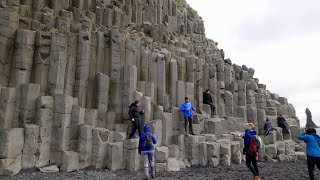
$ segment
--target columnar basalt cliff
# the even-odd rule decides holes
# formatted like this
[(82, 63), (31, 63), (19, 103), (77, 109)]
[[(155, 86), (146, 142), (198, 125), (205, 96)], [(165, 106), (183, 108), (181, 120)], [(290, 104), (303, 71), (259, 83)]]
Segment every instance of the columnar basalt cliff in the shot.
[[(290, 134), (283, 134), (280, 128), (265, 138), (260, 157), (262, 161), (293, 161), (297, 159), (306, 159), (304, 145), (294, 137), (299, 131), (299, 123), (294, 108), (285, 98), (270, 92), (254, 77), (255, 69), (244, 66), (239, 66), (224, 57), (224, 51), (217, 47), (218, 43), (205, 37), (204, 23), (194, 10), (183, 0), (0, 0), (1, 5), (0, 12), (0, 175), (14, 175), (22, 169), (37, 168), (56, 165), (63, 171), (68, 172), (92, 166), (96, 168), (107, 168), (111, 170), (125, 169), (136, 171), (144, 167), (138, 152), (138, 139), (127, 139), (131, 126), (128, 115), (128, 106), (136, 99), (141, 100), (145, 113), (142, 123), (150, 125), (158, 140), (155, 151), (156, 161), (156, 171), (178, 171), (191, 165), (207, 165), (216, 166), (220, 164), (240, 163), (244, 160), (241, 152), (243, 145), (241, 135), (244, 122), (253, 122), (262, 135), (264, 122), (267, 116), (276, 127), (276, 116), (283, 113), (290, 127)], [(184, 136), (183, 120), (179, 108), (187, 95), (198, 110), (194, 116), (194, 126), (195, 136)], [(218, 117), (211, 117), (210, 107), (202, 104), (202, 96), (205, 89), (211, 89)]]

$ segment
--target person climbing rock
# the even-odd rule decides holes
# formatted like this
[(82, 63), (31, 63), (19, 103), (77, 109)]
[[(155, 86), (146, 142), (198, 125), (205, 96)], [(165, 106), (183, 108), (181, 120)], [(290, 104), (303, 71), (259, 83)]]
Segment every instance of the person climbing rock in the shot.
[(190, 103), (190, 101), (188, 97), (185, 97), (185, 101), (181, 106), (180, 110), (182, 111), (184, 115), (185, 127), (185, 134), (187, 135), (188, 133), (187, 128), (189, 124), (189, 133), (192, 133), (190, 134), (195, 135), (194, 131), (193, 133), (192, 121), (193, 111), (195, 110), (194, 106)]
[[(243, 137), (244, 141), (243, 155), (247, 156), (246, 157), (246, 164), (249, 169), (252, 173), (254, 175), (253, 180), (260, 180), (259, 175), (259, 170), (257, 164), (257, 153), (252, 153), (251, 149), (253, 149), (253, 146), (252, 137), (256, 135), (257, 134), (253, 127), (255, 127), (253, 123), (246, 123), (245, 126), (245, 133)], [(256, 150), (257, 152), (257, 149)]]
[(320, 136), (315, 133), (317, 133), (315, 129), (313, 128), (309, 128), (311, 129), (305, 129), (300, 135), (299, 133), (298, 139), (303, 140), (306, 144), (307, 162), (308, 169), (310, 180), (314, 180), (315, 178), (314, 174), (315, 164), (320, 171), (320, 147), (319, 149)]
[(289, 133), (289, 131), (287, 127), (287, 123), (283, 115), (281, 113), (279, 117), (277, 117), (277, 121), (278, 127), (281, 127), (285, 133)]
[(137, 100), (129, 106), (129, 114), (132, 124), (133, 124), (131, 133), (129, 137), (130, 139), (134, 138), (134, 135), (137, 129), (139, 133), (139, 137), (141, 134), (141, 130), (140, 125), (141, 127), (140, 120), (141, 119), (140, 117), (143, 113), (144, 115), (144, 111), (145, 110), (141, 109), (141, 104), (139, 100)]
[(207, 104), (210, 105), (211, 109), (211, 112), (213, 116), (215, 113), (215, 106), (213, 105), (213, 101), (210, 93), (210, 89), (207, 89), (203, 94), (203, 104)]
[(149, 179), (149, 175), (150, 173), (152, 180), (155, 176), (154, 159), (154, 144), (158, 143), (157, 142), (155, 136), (150, 131), (150, 129), (148, 125), (145, 125), (144, 128), (144, 133), (141, 134), (140, 137), (139, 141), (138, 152), (140, 155), (142, 154), (144, 162), (144, 172), (145, 178), (143, 179)]
[(264, 132), (265, 132), (264, 136), (268, 136), (270, 133), (271, 132), (275, 129), (274, 128), (273, 129), (269, 119), (267, 118), (264, 125)]

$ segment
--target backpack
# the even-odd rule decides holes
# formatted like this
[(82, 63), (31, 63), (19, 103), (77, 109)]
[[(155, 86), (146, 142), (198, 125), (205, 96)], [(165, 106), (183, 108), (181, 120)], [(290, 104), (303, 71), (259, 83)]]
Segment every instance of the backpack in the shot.
[(151, 135), (151, 133), (146, 133), (145, 135), (144, 146), (147, 150), (148, 149), (152, 147), (153, 147), (153, 143)]
[(258, 151), (262, 146), (262, 140), (258, 135), (255, 135), (251, 136), (249, 144), (248, 153), (254, 155), (256, 155)]

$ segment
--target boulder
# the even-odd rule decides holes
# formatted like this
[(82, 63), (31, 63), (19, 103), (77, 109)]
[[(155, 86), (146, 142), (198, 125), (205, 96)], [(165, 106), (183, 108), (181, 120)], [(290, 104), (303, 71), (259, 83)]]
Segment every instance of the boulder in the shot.
[(213, 167), (215, 167), (219, 165), (220, 163), (220, 158), (215, 157), (211, 157), (209, 158), (208, 159), (209, 165)]
[(169, 157), (175, 158), (178, 159), (179, 158), (179, 154), (180, 150), (179, 151), (179, 146), (175, 145), (170, 145), (169, 148)]
[(5, 159), (9, 158), (10, 159), (15, 158), (20, 154), (21, 154), (24, 144), (24, 129), (22, 128), (15, 128), (11, 129), (0, 132), (0, 157), (1, 159)]
[(157, 173), (161, 172), (165, 172), (167, 168), (167, 163), (155, 163), (155, 172)]
[(277, 149), (275, 145), (273, 144), (269, 145), (266, 145), (265, 147), (266, 155), (273, 159), (277, 158)]
[(22, 167), (21, 165), (21, 161), (22, 155), (18, 155), (16, 158), (0, 159), (0, 175), (13, 176), (17, 174), (18, 174)]
[(65, 151), (63, 154), (63, 161), (62, 165), (61, 170), (65, 172), (71, 172), (79, 169), (79, 157), (78, 159), (79, 154), (77, 152), (69, 151)]
[(54, 173), (59, 172), (59, 169), (57, 165), (53, 165), (51, 166), (50, 166), (39, 168), (40, 171), (44, 173)]
[(167, 171), (172, 172), (180, 171), (180, 167), (178, 162), (177, 159), (173, 158), (172, 159), (171, 157), (167, 159)]
[(156, 161), (154, 162), (161, 163), (165, 163), (167, 160), (169, 156), (169, 148), (165, 146), (161, 146), (159, 147), (155, 147), (155, 159)]

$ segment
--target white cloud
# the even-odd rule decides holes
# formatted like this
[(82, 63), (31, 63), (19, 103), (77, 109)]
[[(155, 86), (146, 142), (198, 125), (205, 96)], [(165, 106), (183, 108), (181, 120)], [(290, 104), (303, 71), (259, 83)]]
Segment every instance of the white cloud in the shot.
[(231, 58), (233, 62), (240, 65), (245, 64), (256, 69), (256, 77), (260, 79), (260, 82), (266, 84), (268, 89), (285, 97), (295, 106), (299, 118), (304, 126), (305, 117), (305, 108), (309, 108), (312, 112), (314, 121), (320, 125), (320, 56), (318, 50), (320, 39), (320, 14), (318, 8), (320, 5), (320, 1), (316, 0), (298, 1), (300, 0), (241, 0), (243, 1), (235, 0), (188, 0), (186, 1), (204, 18), (207, 37), (219, 42), (219, 47), (224, 49), (227, 57)]

